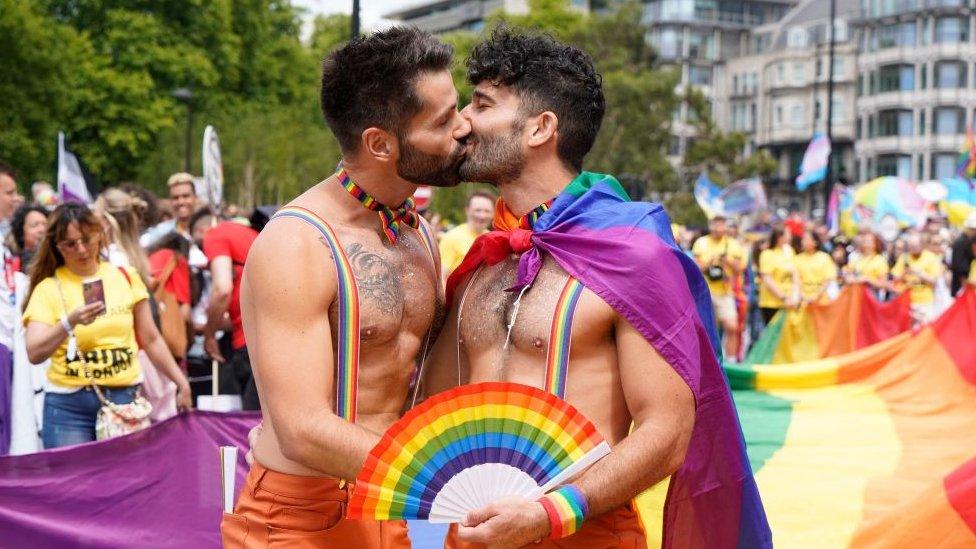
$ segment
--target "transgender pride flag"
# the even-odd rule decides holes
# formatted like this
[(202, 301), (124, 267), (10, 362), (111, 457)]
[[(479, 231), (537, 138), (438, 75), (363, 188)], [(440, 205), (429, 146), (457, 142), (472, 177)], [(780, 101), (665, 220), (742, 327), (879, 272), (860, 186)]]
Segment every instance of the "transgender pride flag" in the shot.
[(806, 151), (802, 161), (800, 172), (796, 179), (796, 183), (798, 190), (803, 191), (811, 185), (825, 179), (827, 170), (828, 157), (831, 151), (831, 145), (829, 140), (822, 133), (817, 132), (813, 137)]

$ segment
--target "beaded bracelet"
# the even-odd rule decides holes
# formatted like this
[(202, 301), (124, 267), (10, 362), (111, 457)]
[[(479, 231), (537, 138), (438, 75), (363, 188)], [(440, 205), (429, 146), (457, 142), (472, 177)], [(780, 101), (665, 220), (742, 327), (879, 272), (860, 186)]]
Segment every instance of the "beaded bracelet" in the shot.
[(559, 539), (575, 533), (581, 526), (588, 514), (588, 504), (582, 492), (575, 485), (565, 485), (537, 500), (546, 510), (550, 523), (551, 531), (548, 539)]

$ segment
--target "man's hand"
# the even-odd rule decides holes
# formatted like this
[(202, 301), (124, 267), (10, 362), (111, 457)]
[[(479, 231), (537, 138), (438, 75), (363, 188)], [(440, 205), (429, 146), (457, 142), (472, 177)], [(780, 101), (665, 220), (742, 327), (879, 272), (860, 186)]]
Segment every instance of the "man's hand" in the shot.
[(463, 523), (458, 525), (458, 537), (461, 541), (485, 544), (488, 549), (498, 549), (517, 548), (537, 541), (549, 535), (550, 531), (549, 519), (544, 507), (540, 503), (513, 496), (495, 502), (483, 508), (470, 512)]
[(254, 448), (263, 429), (263, 423), (259, 423), (249, 431), (247, 436), (248, 444), (248, 448), (245, 457), (245, 461), (249, 466), (253, 466), (254, 462), (253, 448)]
[(225, 362), (225, 359), (221, 353), (218, 341), (214, 335), (205, 335), (204, 347), (205, 351), (210, 358), (220, 363)]

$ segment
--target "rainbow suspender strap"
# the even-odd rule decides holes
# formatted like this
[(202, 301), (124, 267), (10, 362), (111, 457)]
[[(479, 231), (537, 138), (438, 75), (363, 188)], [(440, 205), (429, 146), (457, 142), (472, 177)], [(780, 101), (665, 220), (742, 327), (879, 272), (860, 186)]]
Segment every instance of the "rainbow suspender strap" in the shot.
[(278, 210), (272, 218), (290, 217), (299, 219), (314, 227), (324, 238), (331, 250), (336, 269), (338, 285), (338, 316), (337, 337), (336, 414), (353, 424), (356, 420), (358, 377), (360, 346), (360, 312), (358, 292), (351, 264), (341, 247), (334, 231), (328, 224), (312, 212), (300, 207), (288, 206)]
[[(571, 344), (572, 328), (575, 314), (584, 286), (575, 278), (570, 276), (564, 286), (556, 305), (550, 331), (545, 382), (545, 390), (564, 400), (565, 395)], [(578, 531), (589, 512), (586, 498), (576, 486), (571, 484), (560, 487), (537, 500), (545, 509), (550, 522), (550, 539), (558, 539), (571, 535)]]
[(575, 278), (570, 276), (561, 293), (556, 306), (551, 326), (547, 357), (546, 375), (544, 388), (549, 392), (562, 399), (565, 398), (566, 383), (570, 353), (573, 320), (583, 288), (582, 284)]

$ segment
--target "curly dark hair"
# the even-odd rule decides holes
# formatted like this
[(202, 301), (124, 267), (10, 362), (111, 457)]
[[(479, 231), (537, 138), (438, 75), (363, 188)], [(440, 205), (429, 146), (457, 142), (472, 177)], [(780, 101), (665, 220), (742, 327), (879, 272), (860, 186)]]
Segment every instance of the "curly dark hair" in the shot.
[(354, 153), (358, 151), (361, 133), (369, 127), (378, 127), (400, 136), (408, 120), (424, 107), (413, 85), (421, 74), (449, 70), (453, 61), (453, 48), (428, 33), (413, 27), (394, 27), (365, 37), (357, 37), (324, 59), (321, 83), (321, 107), (327, 123), (337, 139), (344, 153)]
[(519, 34), (502, 27), (495, 30), (489, 39), (475, 47), (467, 63), (469, 83), (476, 85), (484, 81), (512, 87), (520, 97), (523, 116), (532, 116), (548, 110), (554, 113), (558, 120), (557, 154), (570, 169), (581, 171), (583, 159), (592, 147), (601, 125), (606, 106), (602, 86), (602, 76), (597, 73), (589, 56), (578, 48), (560, 43), (549, 34)]

